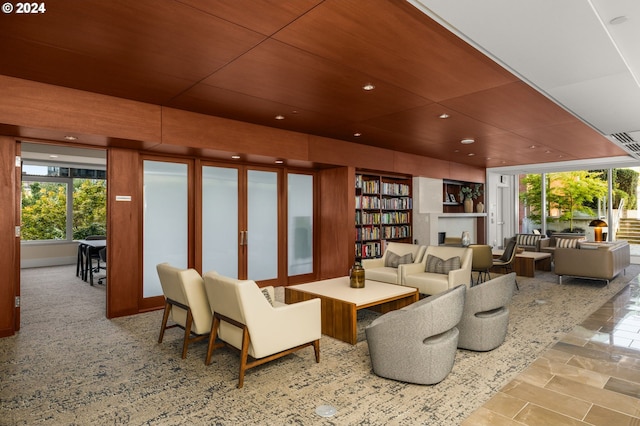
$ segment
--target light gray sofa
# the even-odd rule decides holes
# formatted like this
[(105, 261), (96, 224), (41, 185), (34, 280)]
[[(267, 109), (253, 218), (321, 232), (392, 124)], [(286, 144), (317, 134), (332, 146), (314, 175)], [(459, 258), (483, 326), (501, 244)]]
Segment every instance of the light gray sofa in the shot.
[[(421, 294), (434, 295), (448, 290), (458, 285), (465, 284), (469, 288), (471, 280), (472, 258), (472, 252), (471, 248), (443, 246), (428, 246), (420, 263), (403, 265), (400, 266), (402, 276), (404, 277), (403, 285), (416, 287)], [(455, 257), (460, 257), (460, 268), (451, 270), (445, 273), (430, 272), (426, 272), (429, 255), (437, 257), (445, 261)]]
[(459, 333), (456, 327), (462, 315), (467, 286), (461, 285), (442, 293), (421, 300), (399, 310), (392, 311), (377, 318), (365, 329), (373, 371), (378, 376), (405, 382), (421, 384), (434, 384), (440, 382), (450, 373), (454, 364)]
[(382, 257), (374, 259), (363, 259), (361, 263), (365, 271), (365, 279), (384, 282), (394, 284), (403, 284), (402, 270), (399, 266), (399, 262), (418, 263), (422, 260), (426, 247), (421, 245), (406, 243), (389, 242), (386, 247)]
[(624, 273), (626, 269), (630, 264), (630, 247), (627, 241), (619, 241), (611, 243), (598, 243), (584, 242), (580, 243), (578, 248), (556, 248), (554, 254), (554, 271), (558, 276), (558, 281), (561, 285), (563, 276), (569, 276), (592, 279), (601, 280), (608, 282), (621, 273)]
[(465, 298), (465, 305), (461, 320), (457, 327), (459, 331), (458, 348), (476, 351), (488, 351), (494, 349), (503, 343), (507, 333), (509, 318), (509, 310), (508, 306), (514, 293), (516, 281), (516, 274), (512, 272), (484, 282), (468, 289)]

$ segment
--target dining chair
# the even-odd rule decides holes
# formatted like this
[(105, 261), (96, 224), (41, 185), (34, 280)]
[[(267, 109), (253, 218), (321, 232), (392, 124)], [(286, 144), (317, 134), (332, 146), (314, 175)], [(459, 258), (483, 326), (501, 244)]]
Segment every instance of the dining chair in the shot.
[[(506, 274), (513, 272), (513, 263), (514, 263), (517, 250), (517, 243), (514, 239), (510, 239), (501, 257), (493, 260), (493, 267), (503, 269)], [(516, 279), (515, 281), (516, 289), (520, 290)]]
[(472, 250), (472, 274), (477, 271), (477, 280), (473, 283), (473, 274), (472, 277), (472, 285), (481, 283), (491, 279), (490, 270), (494, 262), (491, 245), (471, 245), (469, 246)]

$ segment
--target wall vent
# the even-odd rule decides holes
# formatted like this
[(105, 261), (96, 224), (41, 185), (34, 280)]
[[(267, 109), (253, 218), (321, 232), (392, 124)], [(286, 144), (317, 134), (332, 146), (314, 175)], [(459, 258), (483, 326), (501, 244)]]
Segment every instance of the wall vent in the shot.
[(611, 140), (636, 158), (640, 159), (640, 141), (635, 140), (633, 136), (625, 131), (621, 133), (614, 133), (610, 135)]

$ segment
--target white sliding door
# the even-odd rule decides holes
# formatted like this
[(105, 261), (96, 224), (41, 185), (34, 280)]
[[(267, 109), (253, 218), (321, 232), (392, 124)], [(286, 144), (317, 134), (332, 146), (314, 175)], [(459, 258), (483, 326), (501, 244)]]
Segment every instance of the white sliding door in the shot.
[(163, 295), (156, 269), (158, 263), (167, 262), (176, 267), (184, 268), (188, 267), (188, 227), (189, 223), (188, 208), (188, 165), (181, 163), (150, 161), (144, 161), (144, 180), (143, 195), (144, 199), (143, 214), (143, 298)]
[(239, 172), (237, 168), (204, 166), (202, 170), (202, 270), (203, 274), (214, 269), (219, 274), (238, 279), (239, 265), (238, 259), (239, 229), (239, 186), (238, 182)]
[(287, 177), (288, 187), (287, 195), (288, 227), (288, 275), (293, 276), (313, 273), (313, 214), (314, 210), (313, 197), (313, 175), (289, 173)]

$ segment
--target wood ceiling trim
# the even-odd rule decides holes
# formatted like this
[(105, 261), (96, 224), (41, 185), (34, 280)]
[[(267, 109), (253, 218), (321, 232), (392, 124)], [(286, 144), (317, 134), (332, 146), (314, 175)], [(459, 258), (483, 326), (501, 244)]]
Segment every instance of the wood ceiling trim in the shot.
[(241, 154), (250, 153), (256, 155), (279, 157), (284, 153), (292, 160), (309, 161), (309, 156), (307, 135), (290, 131), (271, 128), (248, 123), (163, 107), (162, 112), (162, 144), (184, 146), (202, 149), (210, 149)]
[[(174, 0), (170, 1), (140, 0), (129, 4), (124, 0), (65, 0), (39, 16), (0, 16), (0, 56), (12, 59), (0, 62), (0, 74), (122, 98), (106, 101), (105, 117), (98, 118), (97, 125), (79, 119), (85, 112), (58, 120), (55, 112), (70, 114), (77, 110), (62, 100), (63, 89), (34, 109), (44, 109), (36, 121), (7, 111), (13, 121), (2, 127), (21, 134), (39, 129), (58, 138), (62, 123), (93, 142), (111, 144), (144, 138), (152, 144), (160, 142), (159, 105), (272, 127), (265, 132), (267, 140), (288, 131), (341, 139), (366, 146), (466, 163), (474, 167), (495, 165), (494, 154), (522, 148), (522, 152), (508, 152), (508, 164), (522, 164), (545, 160), (524, 148), (528, 142), (576, 157), (588, 155), (627, 155), (624, 151), (419, 11), (407, 1), (370, 0), (366, 3), (346, 0)], [(144, 109), (132, 113), (140, 129), (111, 109), (125, 99), (157, 104), (146, 119)], [(454, 147), (464, 136), (477, 139), (477, 156), (463, 159)], [(82, 94), (79, 107), (90, 110), (103, 103), (88, 104), (93, 97)], [(378, 87), (373, 93), (363, 93), (360, 86), (369, 81)], [(441, 109), (453, 116), (445, 124), (435, 118)], [(294, 147), (290, 154), (306, 162), (308, 156)], [(207, 129), (203, 130), (211, 144), (217, 138)], [(287, 115), (286, 121), (273, 121), (275, 114)], [(40, 99), (36, 93), (28, 91), (24, 96)], [(124, 119), (112, 128), (106, 122)], [(360, 139), (352, 136), (357, 130), (364, 134)], [(2, 104), (22, 103), (24, 98)], [(34, 127), (34, 122), (44, 123), (44, 127)], [(252, 145), (261, 154), (264, 147)], [(28, 110), (26, 102), (20, 108)]]
[(152, 143), (161, 141), (161, 106), (154, 105), (108, 96), (0, 75), (0, 85), (3, 89), (3, 99), (0, 103), (0, 123), (10, 124), (30, 128), (38, 128), (82, 134), (101, 135), (107, 138), (138, 140)]

